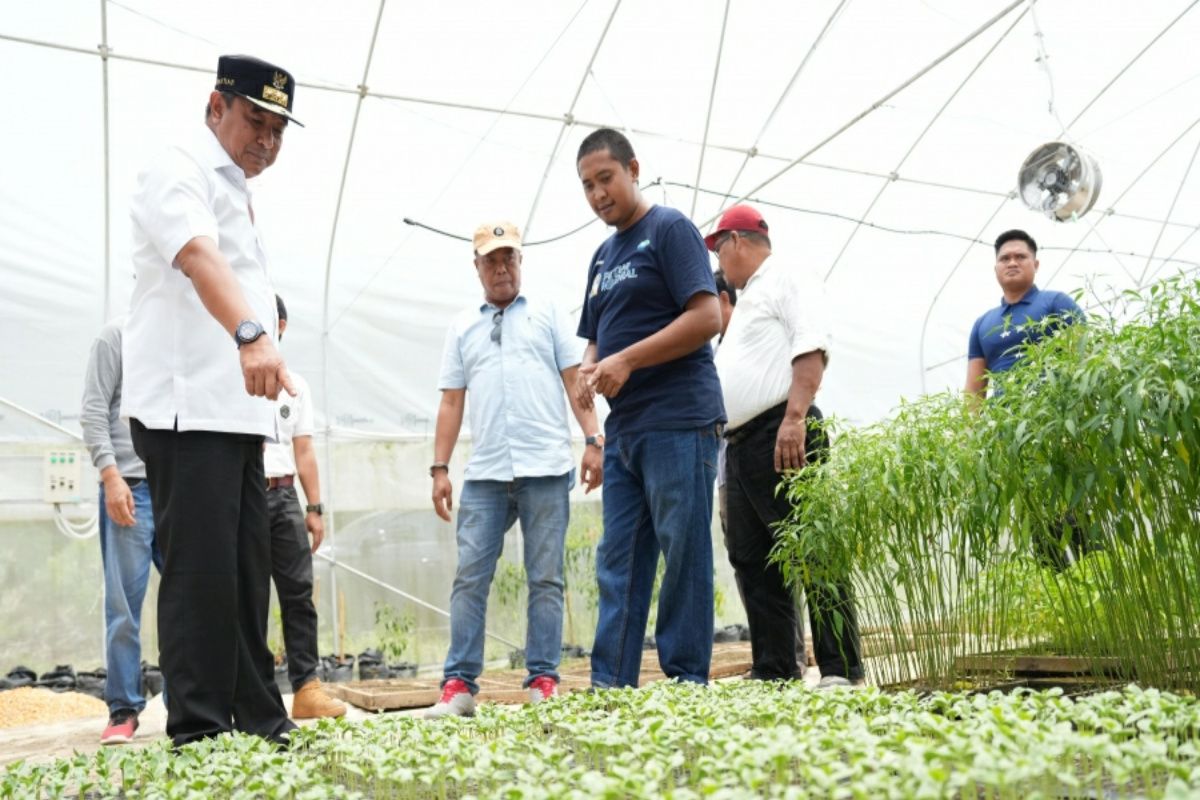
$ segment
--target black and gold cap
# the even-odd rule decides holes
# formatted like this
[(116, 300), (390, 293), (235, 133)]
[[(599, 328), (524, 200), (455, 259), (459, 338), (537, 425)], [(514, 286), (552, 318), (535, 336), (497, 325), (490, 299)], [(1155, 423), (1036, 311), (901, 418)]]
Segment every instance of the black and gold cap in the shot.
[(304, 126), (291, 113), (294, 103), (295, 80), (289, 72), (252, 56), (236, 55), (226, 55), (219, 58), (215, 90), (233, 93), (268, 111), (278, 114), (299, 125)]

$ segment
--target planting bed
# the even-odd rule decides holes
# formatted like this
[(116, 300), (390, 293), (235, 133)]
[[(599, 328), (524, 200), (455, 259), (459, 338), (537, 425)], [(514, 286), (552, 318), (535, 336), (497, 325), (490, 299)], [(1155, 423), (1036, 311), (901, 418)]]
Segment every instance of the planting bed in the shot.
[(534, 706), (485, 705), (474, 719), (454, 718), (431, 723), (410, 716), (378, 715), (357, 724), (325, 721), (296, 733), (291, 752), (276, 752), (258, 738), (233, 736), (170, 752), (165, 744), (141, 750), (112, 749), (47, 765), (15, 765), (0, 776), (0, 797), (55, 797), (77, 792), (89, 797), (203, 798), (216, 797), (510, 798), (595, 797), (621, 798), (772, 797), (902, 798), (1195, 797), (1200, 791), (1200, 704), (1193, 698), (1133, 687), (1072, 699), (1057, 692), (974, 695), (886, 693), (874, 690), (819, 692), (800, 684), (779, 685), (737, 681), (706, 687), (661, 683), (642, 689), (579, 693)]
[[(440, 678), (422, 680), (372, 680), (338, 684), (326, 684), (326, 690), (331, 694), (364, 710), (390, 710), (427, 707), (436, 703), (440, 696)], [(526, 669), (485, 672), (478, 680), (480, 688), (477, 700), (481, 702), (520, 704), (528, 701), (528, 691), (521, 686), (528, 673)], [(735, 642), (714, 644), (710, 676), (714, 680), (741, 675), (751, 668), (750, 643)], [(559, 668), (560, 678), (559, 690), (562, 694), (587, 690), (590, 686), (590, 660), (581, 658), (564, 660)], [(640, 685), (665, 680), (665, 676), (660, 670), (656, 651), (650, 650), (643, 652)]]

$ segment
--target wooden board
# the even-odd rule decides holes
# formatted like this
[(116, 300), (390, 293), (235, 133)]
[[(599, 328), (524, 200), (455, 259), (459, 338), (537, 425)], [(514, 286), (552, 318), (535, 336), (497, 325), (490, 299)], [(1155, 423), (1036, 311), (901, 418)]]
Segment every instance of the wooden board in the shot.
[[(322, 684), (327, 693), (364, 710), (376, 711), (428, 707), (436, 703), (440, 697), (440, 678), (394, 679)], [(528, 691), (521, 686), (528, 673), (524, 670), (506, 670), (486, 673), (477, 680), (480, 690), (476, 698), (479, 702), (510, 703), (514, 704), (528, 702)], [(710, 673), (711, 680), (734, 677), (745, 673), (751, 666), (750, 644), (746, 642), (714, 644)], [(585, 690), (590, 687), (590, 664), (588, 659), (570, 659), (560, 665), (560, 692), (565, 693)], [(639, 686), (666, 679), (659, 668), (657, 651), (647, 650), (643, 654)]]
[(1020, 654), (1014, 653), (992, 653), (958, 657), (955, 665), (964, 672), (1007, 673), (1026, 676), (1051, 676), (1096, 674), (1113, 675), (1122, 673), (1122, 664), (1120, 659), (1113, 657)]

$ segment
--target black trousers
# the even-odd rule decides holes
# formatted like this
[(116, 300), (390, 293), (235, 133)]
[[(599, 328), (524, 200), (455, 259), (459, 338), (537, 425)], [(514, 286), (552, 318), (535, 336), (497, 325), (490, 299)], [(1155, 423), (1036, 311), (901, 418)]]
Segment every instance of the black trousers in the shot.
[(158, 598), (160, 665), (167, 686), (167, 733), (177, 746), (235, 729), (265, 737), (277, 737), (293, 729), (273, 679), (273, 659), (265, 641), (269, 602), (270, 548), (261, 436), (150, 429), (131, 419), (134, 449), (145, 463), (158, 537), (164, 560)]
[(308, 533), (295, 488), (288, 486), (267, 490), (267, 500), (270, 523), (270, 554), (271, 574), (279, 600), (284, 641), (287, 654), (289, 680), (294, 692), (315, 678), (318, 664), (318, 618), (313, 599), (313, 562)]
[[(797, 614), (794, 594), (784, 581), (781, 569), (768, 558), (775, 541), (773, 526), (792, 511), (785, 494), (775, 492), (782, 476), (773, 469), (776, 435), (787, 405), (782, 403), (727, 434), (725, 508), (726, 532), (724, 540), (748, 617), (752, 648), (752, 677), (767, 680), (801, 678), (804, 669), (797, 659)], [(823, 676), (836, 675), (856, 681), (864, 676), (858, 628), (853, 602), (848, 583), (831, 587), (804, 585), (813, 637), (814, 653)], [(823, 432), (809, 428), (806, 438), (806, 452), (809, 463), (818, 463), (827, 456), (828, 445)], [(821, 411), (814, 405), (808, 411), (808, 420), (821, 420)]]

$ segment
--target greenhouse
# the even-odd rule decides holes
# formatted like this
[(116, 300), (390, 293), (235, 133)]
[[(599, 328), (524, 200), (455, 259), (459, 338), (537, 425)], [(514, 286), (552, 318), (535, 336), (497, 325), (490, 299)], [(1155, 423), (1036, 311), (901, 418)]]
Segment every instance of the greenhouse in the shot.
[[(49, 0), (0, 10), (0, 63), (7, 78), (0, 196), (0, 576), (0, 797), (948, 797), (1200, 797), (1200, 440), (1200, 73), (1189, 53), (1200, 27), (1196, 0), (1100, 4), (1074, 0), (939, 0), (458, 2), (422, 7), (384, 0), (183, 3), (176, 0)], [(788, 507), (760, 567), (787, 579), (799, 674), (766, 681), (753, 584), (731, 558), (722, 489), (694, 508), (713, 567), (679, 569), (661, 532), (652, 547), (657, 568), (638, 657), (623, 655), (634, 680), (603, 671), (618, 486), (619, 388), (582, 410), (569, 380), (549, 404), (570, 440), (569, 520), (560, 532), (553, 690), (531, 700), (540, 652), (532, 623), (539, 554), (524, 516), (506, 532), (479, 621), (483, 674), (467, 674), (473, 717), (424, 719), (453, 677), (455, 595), (465, 560), (463, 492), (492, 442), (480, 392), (447, 390), (446, 354), (465, 310), (487, 309), (481, 342), (497, 352), (520, 345), (485, 277), (488, 252), (518, 253), (520, 296), (545, 309), (583, 355), (609, 236), (627, 229), (594, 204), (588, 137), (605, 128), (629, 139), (639, 173), (605, 147), (643, 203), (688, 219), (708, 245), (703, 277), (720, 267), (746, 299), (723, 324), (751, 318), (757, 297), (733, 270), (758, 241), (726, 214), (745, 205), (763, 221), (773, 272), (811, 291), (805, 306), (827, 328), (817, 398), (829, 452), (801, 470), (779, 468), (778, 499)], [(164, 619), (201, 618), (212, 594), (172, 592), (148, 561), (132, 668), (146, 706), (113, 748), (113, 635), (102, 544), (103, 480), (85, 441), (95, 342), (148, 292), (145, 220), (171, 210), (147, 199), (147, 167), (245, 95), (237, 53), (271, 69), (248, 120), (292, 120), (277, 162), (236, 175), (252, 204), (238, 210), (286, 308), (287, 337), (273, 337), (290, 373), (303, 377), (312, 417), (281, 480), (310, 529), (315, 512), (323, 535), (311, 556), (314, 674), (344, 716), (306, 720), (281, 742), (249, 725), (184, 743), (177, 726), (193, 671), (178, 665), (199, 647)], [(1006, 295), (999, 234), (1027, 231), (1040, 294), (1063, 293), (1077, 311), (1023, 327), (1011, 369), (983, 371), (972, 324)], [(265, 632), (286, 710), (297, 711), (294, 642), (275, 578)], [(675, 664), (681, 614), (712, 653), (700, 679)], [(833, 686), (817, 666), (830, 633), (866, 672)], [(216, 314), (182, 249), (172, 278), (196, 287), (190, 312)], [(538, 394), (526, 356), (505, 397)], [(738, 446), (730, 386), (723, 384), (727, 447)], [(592, 492), (587, 468), (601, 451), (606, 481)], [(704, 392), (700, 383), (663, 404), (679, 410)], [(986, 400), (963, 392), (964, 379), (992, 386)], [(238, 392), (207, 401), (231, 409), (249, 401)], [(708, 588), (699, 607), (682, 597), (696, 582)], [(209, 524), (204, 506), (171, 519)], [(191, 434), (180, 411), (164, 433)], [(462, 419), (446, 451), (446, 413)], [(454, 488), (448, 509), (437, 498), (441, 479)]]

